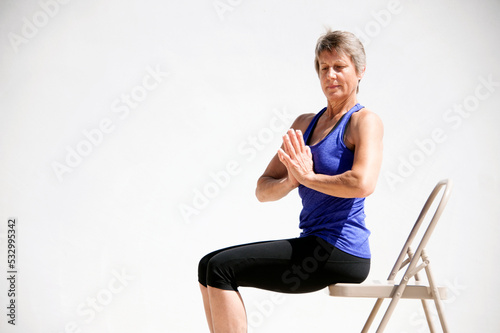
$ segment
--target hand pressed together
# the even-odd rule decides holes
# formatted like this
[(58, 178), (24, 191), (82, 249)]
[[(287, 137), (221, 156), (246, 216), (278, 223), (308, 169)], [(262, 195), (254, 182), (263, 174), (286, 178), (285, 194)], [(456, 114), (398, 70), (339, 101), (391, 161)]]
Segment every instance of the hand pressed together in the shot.
[(305, 145), (302, 133), (300, 130), (296, 130), (290, 129), (283, 137), (283, 149), (278, 149), (278, 156), (280, 160), (285, 166), (288, 172), (288, 181), (295, 187), (304, 182), (307, 177), (314, 174), (313, 167), (312, 153), (309, 147)]

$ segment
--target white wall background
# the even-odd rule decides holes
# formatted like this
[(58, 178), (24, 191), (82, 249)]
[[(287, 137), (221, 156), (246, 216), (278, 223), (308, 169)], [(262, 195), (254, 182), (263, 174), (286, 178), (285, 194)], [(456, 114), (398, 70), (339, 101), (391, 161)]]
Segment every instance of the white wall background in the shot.
[[(500, 328), (498, 274), (500, 184), (499, 171), (500, 72), (499, 59), (500, 5), (499, 1), (244, 1), (240, 0), (152, 1), (4, 1), (0, 5), (0, 245), (1, 332), (148, 332), (207, 332), (197, 285), (197, 262), (202, 255), (214, 249), (237, 243), (296, 236), (300, 203), (296, 192), (277, 203), (259, 204), (253, 194), (256, 180), (280, 144), (280, 136), (298, 114), (318, 111), (326, 104), (313, 68), (313, 50), (317, 38), (329, 27), (356, 32), (365, 43), (369, 63), (359, 96), (360, 102), (379, 114), (385, 123), (385, 159), (377, 190), (368, 200), (367, 211), (374, 259), (369, 279), (385, 278), (425, 198), (438, 180), (449, 177), (455, 181), (455, 192), (429, 247), (436, 277), (451, 290), (445, 309), (453, 332), (497, 332)], [(373, 301), (330, 298), (323, 291), (307, 295), (282, 295), (243, 288), (251, 332), (359, 332)], [(7, 324), (7, 221), (9, 217), (18, 217), (18, 272), (16, 326)], [(417, 302), (401, 302), (387, 332), (426, 332), (423, 314)]]

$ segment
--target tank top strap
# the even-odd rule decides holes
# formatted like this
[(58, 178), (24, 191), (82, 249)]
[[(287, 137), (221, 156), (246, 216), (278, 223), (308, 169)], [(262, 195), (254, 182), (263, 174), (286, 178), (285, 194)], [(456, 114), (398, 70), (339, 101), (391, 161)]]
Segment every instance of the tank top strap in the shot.
[(339, 125), (340, 128), (345, 128), (345, 126), (349, 121), (353, 113), (358, 111), (365, 107), (358, 103), (348, 111), (341, 119)]
[(308, 141), (308, 140), (312, 130), (315, 128), (317, 122), (321, 116), (327, 109), (326, 107), (324, 108), (314, 116), (312, 120), (308, 126), (304, 134), (303, 135), (304, 141), (307, 145)]
[(341, 139), (342, 138), (344, 137), (345, 130), (348, 123), (352, 115), (356, 112), (364, 108), (364, 106), (358, 103), (348, 111), (340, 120), (337, 127)]

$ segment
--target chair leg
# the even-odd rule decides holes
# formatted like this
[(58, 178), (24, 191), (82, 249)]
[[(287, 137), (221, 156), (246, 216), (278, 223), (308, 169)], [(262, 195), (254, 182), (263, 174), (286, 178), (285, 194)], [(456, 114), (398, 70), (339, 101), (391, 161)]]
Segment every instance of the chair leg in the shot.
[(444, 333), (448, 333), (449, 332), (448, 325), (444, 316), (444, 312), (441, 299), (440, 300), (439, 295), (437, 299), (435, 299), (435, 301), (436, 307), (440, 321), (442, 328)]
[(385, 313), (382, 319), (376, 332), (379, 333), (383, 332), (388, 323), (390, 318), (403, 294), (404, 291), (409, 280), (405, 279), (406, 283), (403, 283), (398, 286)]
[(382, 304), (384, 299), (383, 298), (379, 298), (376, 302), (365, 324), (362, 330), (362, 333), (367, 333), (376, 316), (378, 311), (380, 308)]
[(426, 300), (422, 299), (421, 301), (423, 306), (424, 311), (429, 328), (430, 332), (431, 333), (435, 333), (436, 331), (435, 327), (433, 323), (431, 315), (427, 304)]
[[(436, 331), (428, 305), (426, 300), (422, 299), (421, 301), (426, 318), (430, 333), (435, 333)], [(419, 273), (417, 272), (414, 277), (417, 282), (421, 281)], [(424, 251), (422, 251), (424, 256), (423, 260), (426, 259), (428, 260), (428, 258)]]
[(448, 325), (444, 315), (444, 307), (440, 296), (434, 281), (434, 278), (431, 271), (430, 265), (429, 265), (425, 268), (426, 272), (427, 278), (428, 279), (434, 301), (438, 314), (441, 325), (442, 328), (444, 333), (448, 333), (449, 331)]

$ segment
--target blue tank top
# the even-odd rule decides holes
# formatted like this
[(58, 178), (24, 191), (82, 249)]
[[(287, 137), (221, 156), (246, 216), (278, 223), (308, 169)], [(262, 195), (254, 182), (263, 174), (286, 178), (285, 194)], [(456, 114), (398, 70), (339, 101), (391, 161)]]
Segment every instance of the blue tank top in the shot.
[[(302, 230), (300, 237), (311, 236), (318, 236), (343, 251), (355, 256), (366, 258), (371, 257), (368, 239), (370, 232), (365, 226), (364, 198), (341, 198), (327, 195), (299, 184), (299, 194), (302, 200), (303, 208), (300, 214), (300, 222), (299, 226)], [(328, 135), (318, 143), (310, 147), (313, 157), (313, 165), (315, 173), (330, 175), (340, 174), (352, 168), (354, 156), (354, 152), (347, 148), (343, 140), (346, 126), (353, 113), (364, 107), (358, 103), (345, 114), (337, 123)], [(306, 144), (307, 144), (319, 118), (326, 111), (325, 107), (312, 120), (303, 136)]]

